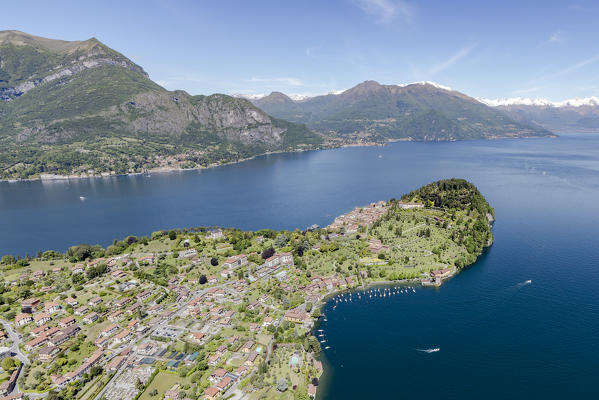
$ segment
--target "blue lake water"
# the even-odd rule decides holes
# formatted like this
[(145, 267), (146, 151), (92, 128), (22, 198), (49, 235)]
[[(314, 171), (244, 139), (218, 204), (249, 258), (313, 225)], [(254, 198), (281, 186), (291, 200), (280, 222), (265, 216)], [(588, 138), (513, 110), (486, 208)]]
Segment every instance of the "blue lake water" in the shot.
[[(220, 225), (248, 229), (269, 228), (301, 229), (314, 223), (326, 225), (337, 215), (372, 201), (392, 198), (436, 179), (462, 176), (476, 184), (496, 210), (495, 245), (474, 265), (438, 289), (418, 289), (416, 293), (344, 303), (333, 310), (330, 303), (324, 308), (328, 319), (322, 324), (329, 349), (324, 351), (327, 370), (319, 390), (319, 399), (419, 397), (423, 398), (500, 399), (511, 398), (599, 398), (599, 387), (594, 381), (599, 368), (599, 134), (573, 134), (554, 139), (507, 140), (442, 143), (395, 143), (385, 147), (351, 148), (260, 157), (244, 163), (207, 170), (167, 174), (53, 182), (0, 183), (0, 254), (30, 254), (47, 249), (63, 250), (77, 243), (106, 244), (130, 234), (142, 235), (166, 228)], [(442, 350), (429, 354), (415, 350), (437, 347)]]

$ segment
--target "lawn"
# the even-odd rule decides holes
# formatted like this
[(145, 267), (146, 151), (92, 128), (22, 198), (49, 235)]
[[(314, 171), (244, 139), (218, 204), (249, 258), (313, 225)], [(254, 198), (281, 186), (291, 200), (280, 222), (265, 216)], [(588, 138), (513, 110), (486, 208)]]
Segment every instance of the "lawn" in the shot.
[[(181, 378), (178, 374), (162, 371), (156, 375), (154, 379), (151, 383), (142, 394), (138, 400), (153, 400), (162, 399), (166, 391), (167, 391), (175, 384), (180, 384), (181, 386), (189, 383), (189, 378)], [(159, 393), (155, 396), (150, 396), (150, 394), (155, 388)]]

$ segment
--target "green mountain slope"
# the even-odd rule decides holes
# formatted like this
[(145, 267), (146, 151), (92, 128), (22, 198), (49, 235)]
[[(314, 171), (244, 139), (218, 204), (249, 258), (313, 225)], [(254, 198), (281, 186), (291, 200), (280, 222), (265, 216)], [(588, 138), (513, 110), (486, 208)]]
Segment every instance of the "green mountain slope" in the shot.
[(267, 152), (316, 148), (323, 143), (322, 137), (303, 126), (273, 118), (246, 100), (218, 94), (209, 96), (192, 96), (182, 91), (168, 91), (150, 80), (144, 70), (121, 54), (94, 40), (70, 42), (41, 38), (16, 31), (2, 31), (0, 35), (0, 177), (5, 178), (23, 178), (51, 174), (113, 173), (135, 172), (150, 168), (189, 168), (239, 160)]
[(430, 83), (420, 83), (403, 86), (391, 85), (381, 85), (374, 81), (366, 81), (340, 94), (319, 96), (295, 102), (283, 94), (276, 92), (257, 100), (253, 103), (273, 116), (294, 122), (306, 124), (310, 128), (325, 132), (331, 131), (341, 135), (355, 135), (399, 139), (430, 140), (451, 140), (505, 137), (550, 136), (551, 132), (536, 126), (515, 121), (505, 114), (459, 92), (446, 89)]

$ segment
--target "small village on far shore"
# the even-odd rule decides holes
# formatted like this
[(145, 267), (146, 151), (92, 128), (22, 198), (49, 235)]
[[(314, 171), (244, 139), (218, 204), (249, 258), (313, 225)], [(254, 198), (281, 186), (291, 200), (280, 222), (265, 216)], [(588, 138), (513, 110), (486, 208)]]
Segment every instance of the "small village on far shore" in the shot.
[(203, 228), (154, 232), (150, 237), (128, 237), (107, 247), (83, 245), (71, 247), (65, 255), (49, 250), (32, 259), (7, 256), (2, 257), (2, 292), (0, 296), (0, 395), (0, 399), (32, 398), (97, 400), (228, 399), (306, 399), (316, 397), (323, 369), (322, 346), (314, 331), (322, 314), (322, 305), (335, 294), (348, 290), (362, 290), (377, 284), (439, 286), (446, 279), (473, 262), (491, 237), (478, 238), (475, 232), (482, 217), (475, 207), (446, 208), (416, 197), (409, 199), (382, 201), (357, 208), (337, 218), (325, 229), (314, 225), (302, 231), (246, 231), (218, 228)]

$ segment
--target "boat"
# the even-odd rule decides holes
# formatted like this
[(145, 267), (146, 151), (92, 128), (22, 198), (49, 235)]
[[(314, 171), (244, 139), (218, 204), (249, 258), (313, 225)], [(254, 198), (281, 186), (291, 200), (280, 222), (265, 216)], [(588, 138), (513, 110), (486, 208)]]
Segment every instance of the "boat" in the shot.
[(440, 351), (440, 348), (433, 348), (429, 349), (415, 349), (418, 351), (423, 352), (428, 354), (438, 352)]
[(326, 346), (325, 349), (330, 349), (330, 346)]
[(531, 284), (532, 282), (532, 280), (527, 280), (526, 279), (525, 284)]
[(78, 198), (82, 201), (85, 201), (86, 199), (86, 197), (82, 196), (81, 196)]

